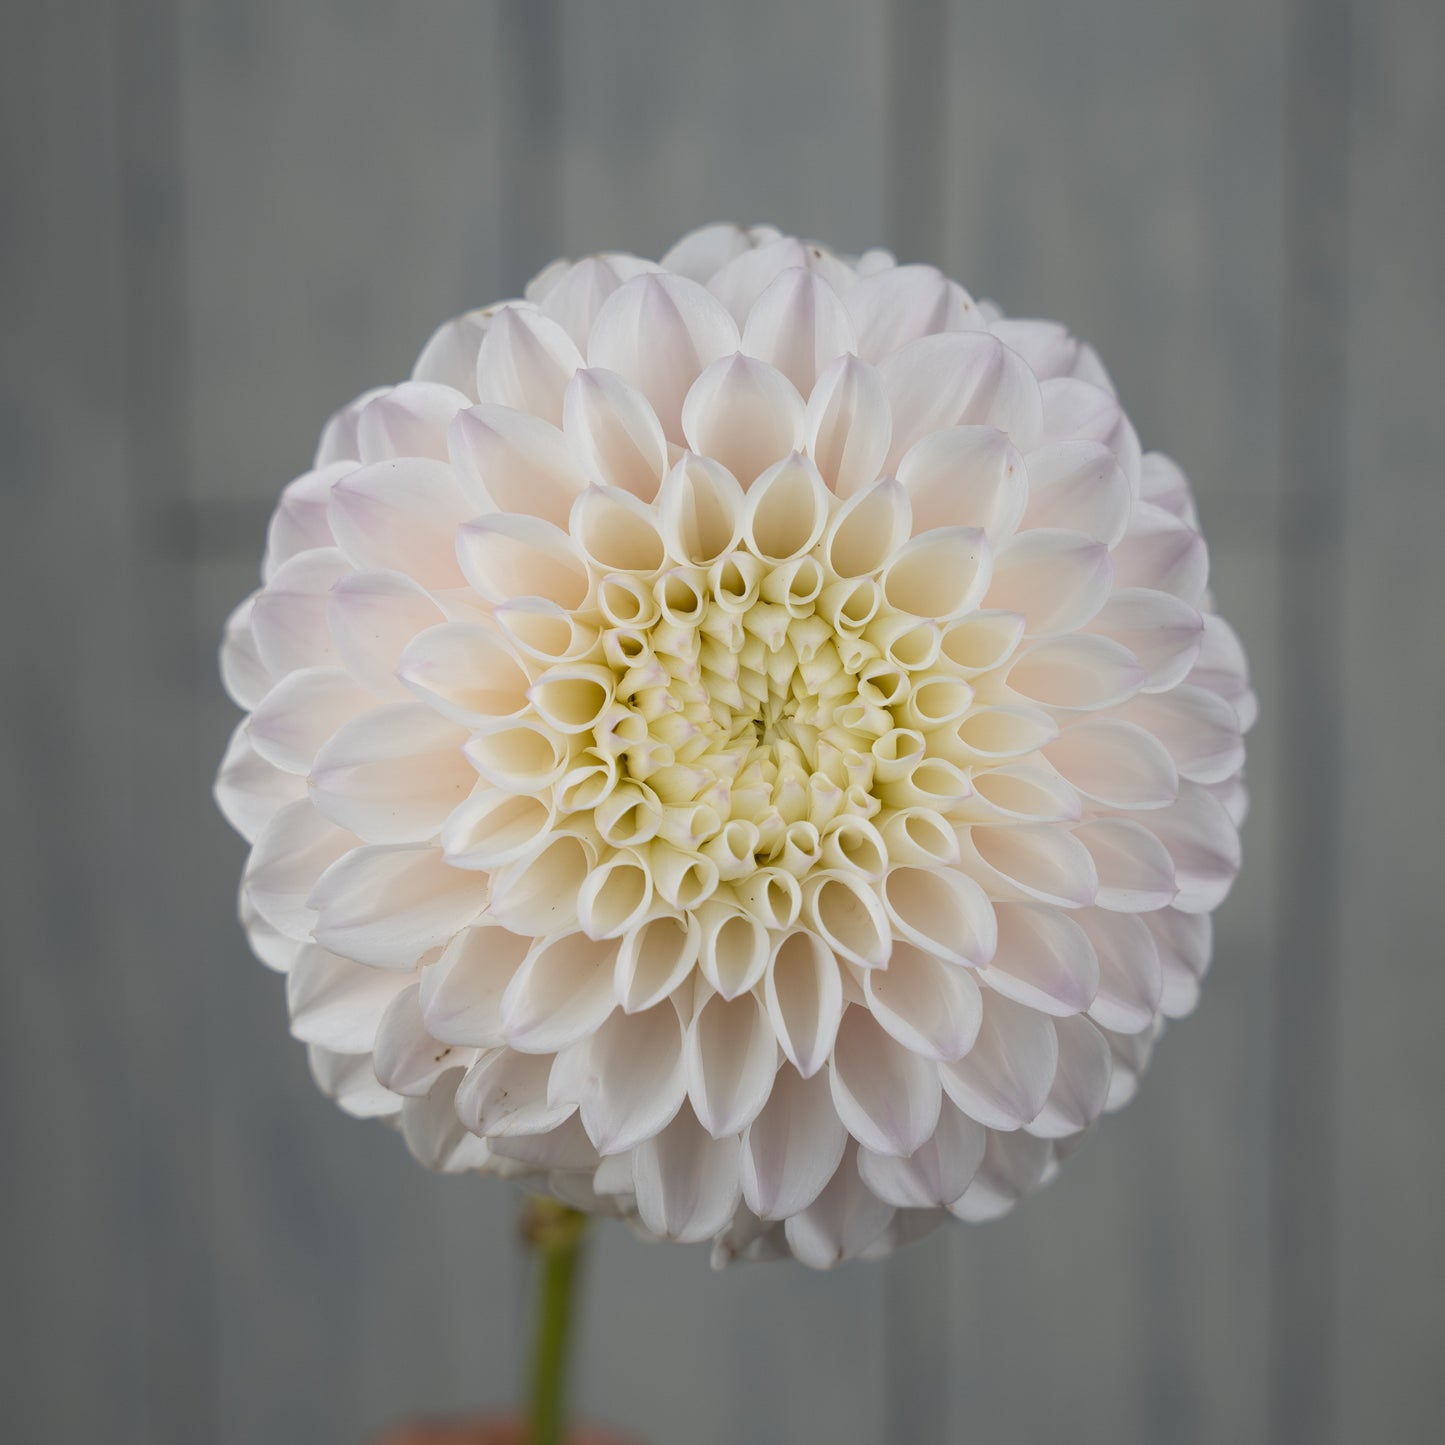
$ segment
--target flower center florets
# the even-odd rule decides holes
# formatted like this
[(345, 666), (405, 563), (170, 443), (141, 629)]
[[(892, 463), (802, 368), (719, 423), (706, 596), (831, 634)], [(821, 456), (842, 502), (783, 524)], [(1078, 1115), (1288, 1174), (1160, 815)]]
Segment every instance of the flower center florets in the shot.
[[(586, 598), (569, 612), (566, 653), (533, 677), (524, 718), (561, 746), (549, 786), (556, 830), (573, 833), (596, 859), (583, 903), (582, 926), (595, 936), (611, 935), (659, 908), (689, 912), (715, 901), (736, 906), (770, 929), (789, 928), (798, 917), (808, 880), (845, 875), (855, 884), (876, 883), (889, 865), (889, 830), (913, 825), (918, 814), (941, 827), (950, 808), (970, 791), (968, 750), (957, 734), (974, 701), (974, 690), (945, 651), (950, 622), (957, 621), (970, 586), (967, 565), (940, 565), (940, 558), (914, 548), (894, 565), (897, 537), (885, 520), (897, 499), (879, 495), (880, 506), (843, 506), (836, 498), (798, 497), (708, 559), (698, 542), (667, 546), (651, 508), (621, 508), (578, 539), (590, 568)], [(965, 562), (960, 537), (945, 538), (945, 563)], [(656, 520), (659, 542), (646, 535)]]

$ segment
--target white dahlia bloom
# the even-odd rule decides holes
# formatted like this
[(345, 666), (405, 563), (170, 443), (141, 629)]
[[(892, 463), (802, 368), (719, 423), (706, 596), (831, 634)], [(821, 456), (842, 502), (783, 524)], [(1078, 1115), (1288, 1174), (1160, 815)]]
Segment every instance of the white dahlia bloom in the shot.
[(432, 336), (408, 381), (365, 394), (327, 424), (313, 469), (286, 487), (270, 527), (261, 587), (230, 619), (221, 657), (227, 689), (246, 712), (216, 782), (221, 808), (251, 844), (240, 911), (256, 954), (286, 974), (291, 1017), (321, 1087), (351, 1114), (392, 1119), (425, 1165), (528, 1175), (568, 1203), (625, 1215), (658, 1237), (714, 1241), (717, 1259), (791, 1254), (810, 1266), (883, 1253), (944, 1217), (989, 1220), (1046, 1180), (1098, 1116), (1128, 1100), (1166, 1019), (1190, 1011), (1211, 952), (1210, 917), (1238, 871), (1244, 732), (1255, 712), (1239, 641), (1213, 610), (1191, 492), (1177, 465), (1141, 448), (1096, 355), (1054, 323), (1005, 319), (936, 271), (874, 251), (857, 260), (763, 229), (712, 226), (684, 238), (658, 264), (618, 254), (550, 265), (518, 300), (463, 315)]

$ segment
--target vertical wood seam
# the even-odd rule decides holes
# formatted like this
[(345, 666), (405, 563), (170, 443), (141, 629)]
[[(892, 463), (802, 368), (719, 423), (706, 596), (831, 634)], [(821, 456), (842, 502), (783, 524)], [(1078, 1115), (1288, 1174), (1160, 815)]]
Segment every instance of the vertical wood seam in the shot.
[(1273, 1022), (1273, 1178), (1271, 1182), (1271, 1355), (1270, 1438), (1278, 1445), (1336, 1439), (1334, 1325), (1338, 1305), (1336, 1277), (1335, 1114), (1338, 1049), (1340, 826), (1333, 783), (1342, 761), (1338, 649), (1342, 623), (1338, 564), (1343, 548), (1347, 413), (1346, 334), (1350, 95), (1350, 0), (1293, 0), (1288, 13), (1285, 104), (1281, 400), (1280, 621), (1283, 670), (1276, 691), (1280, 734), (1291, 741), (1281, 752), (1278, 874), (1281, 882)]

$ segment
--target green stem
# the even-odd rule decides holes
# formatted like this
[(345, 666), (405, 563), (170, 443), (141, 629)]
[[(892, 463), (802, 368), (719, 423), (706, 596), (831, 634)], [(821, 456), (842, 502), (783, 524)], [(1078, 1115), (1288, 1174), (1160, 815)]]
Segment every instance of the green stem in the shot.
[(530, 1393), (530, 1445), (563, 1445), (567, 1426), (566, 1373), (574, 1288), (588, 1216), (554, 1200), (529, 1196), (523, 1211), (523, 1233), (537, 1255), (538, 1290), (533, 1329)]

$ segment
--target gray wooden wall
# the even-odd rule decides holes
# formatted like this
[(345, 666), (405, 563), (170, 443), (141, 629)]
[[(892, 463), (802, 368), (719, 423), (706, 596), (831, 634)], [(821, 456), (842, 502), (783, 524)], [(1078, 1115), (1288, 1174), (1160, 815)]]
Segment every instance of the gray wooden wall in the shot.
[(1200, 490), (1221, 601), (1249, 645), (1265, 715), (1250, 745), (1256, 804), (1201, 1009), (1167, 1037), (1140, 1100), (1106, 1124), (1055, 1186), (999, 1225), (946, 1230), (895, 1261), (817, 1277), (784, 1265), (711, 1277), (701, 1251), (644, 1246), (609, 1227), (594, 1254), (580, 1389), (586, 1408), (670, 1445), (760, 1442), (1179, 1445), (1344, 1445), (1445, 1439), (1441, 907), (1445, 626), (1441, 259), (1445, 251), (1445, 9), (1434, 0), (477, 0), (15, 0), (0, 19), (1, 622), (5, 697), (0, 745), (1, 1410), (6, 1438), (134, 1445), (355, 1445), (403, 1413), (510, 1397), (526, 1303), (505, 1186), (424, 1175), (387, 1131), (347, 1121), (316, 1094), (285, 1028), (281, 983), (249, 959), (230, 913), (243, 848), (212, 812), (207, 786), (233, 716), (213, 677), (219, 619), (252, 583), (266, 511), (280, 484), (304, 466), (325, 412), (367, 385), (400, 376), (435, 319), (510, 293), (551, 255), (623, 246), (651, 254), (703, 219), (768, 220), (851, 249), (881, 243), (944, 266), (1009, 309), (1061, 317), (1099, 345), (1145, 438), (1181, 458)]

